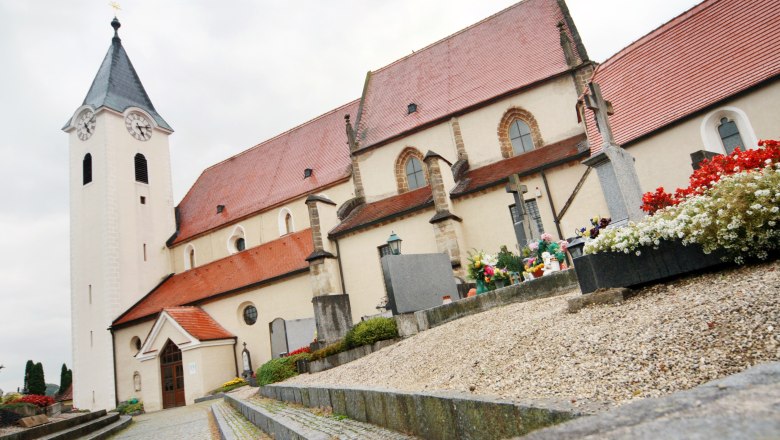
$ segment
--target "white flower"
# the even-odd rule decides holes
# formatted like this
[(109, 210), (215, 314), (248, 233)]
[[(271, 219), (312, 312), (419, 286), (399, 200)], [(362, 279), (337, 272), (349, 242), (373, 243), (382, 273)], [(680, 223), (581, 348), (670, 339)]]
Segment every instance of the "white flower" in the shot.
[(776, 206), (775, 206), (770, 209), (771, 214), (772, 213), (778, 213), (779, 210), (780, 212), (780, 208)]

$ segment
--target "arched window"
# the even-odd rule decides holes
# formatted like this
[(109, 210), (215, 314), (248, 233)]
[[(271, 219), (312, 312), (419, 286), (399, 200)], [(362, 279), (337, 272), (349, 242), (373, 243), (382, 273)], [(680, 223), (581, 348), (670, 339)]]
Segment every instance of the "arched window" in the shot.
[(92, 180), (92, 157), (90, 153), (87, 153), (84, 157), (82, 162), (83, 180), (83, 185), (89, 184)]
[(144, 155), (137, 153), (134, 158), (135, 170), (135, 181), (143, 183), (149, 183), (148, 174), (147, 161)]
[(757, 148), (758, 140), (747, 114), (738, 107), (728, 106), (714, 110), (703, 117), (700, 129), (702, 141), (705, 150), (720, 154), (731, 154), (737, 146), (742, 150), (753, 149)]
[(533, 150), (534, 146), (530, 128), (527, 123), (520, 119), (516, 119), (510, 124), (509, 135), (514, 155), (516, 155)]
[(228, 240), (227, 244), (229, 253), (232, 254), (245, 250), (246, 248), (245, 232), (242, 226), (237, 225), (234, 229)]
[(286, 233), (290, 233), (294, 231), (293, 230), (292, 215), (288, 212), (285, 217), (285, 225)]
[(405, 171), (407, 183), (409, 190), (412, 190), (424, 186), (426, 183), (423, 168), (420, 160), (415, 157), (412, 157), (406, 162)]
[(395, 171), (398, 189), (399, 194), (422, 187), (427, 185), (427, 180), (425, 166), (422, 160), (423, 156), (418, 150), (412, 147), (407, 147), (401, 153), (396, 160)]
[(733, 152), (736, 147), (740, 147), (743, 151), (745, 149), (745, 145), (742, 139), (737, 125), (734, 121), (725, 117), (720, 120), (720, 124), (718, 126), (718, 132), (726, 154)]
[(193, 244), (189, 244), (185, 247), (184, 254), (184, 262), (185, 270), (189, 270), (196, 267), (195, 256), (195, 250)]
[(498, 133), (501, 153), (504, 158), (508, 158), (514, 156), (525, 153), (544, 146), (544, 144), (538, 124), (533, 114), (526, 110), (518, 107), (511, 107), (503, 116), (498, 127)]

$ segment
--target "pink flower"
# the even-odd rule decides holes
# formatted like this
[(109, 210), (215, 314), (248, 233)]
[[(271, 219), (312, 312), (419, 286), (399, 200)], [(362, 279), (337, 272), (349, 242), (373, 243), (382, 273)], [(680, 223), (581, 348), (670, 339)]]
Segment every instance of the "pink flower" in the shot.
[(566, 251), (569, 243), (565, 240), (562, 240), (558, 242), (559, 246), (562, 251)]
[(532, 251), (536, 251), (538, 248), (539, 244), (535, 241), (533, 241), (528, 244), (529, 249)]
[(485, 274), (488, 276), (493, 276), (494, 274), (494, 268), (491, 266), (485, 266)]
[(551, 234), (547, 233), (544, 233), (541, 235), (541, 239), (548, 243), (552, 242), (553, 238)]

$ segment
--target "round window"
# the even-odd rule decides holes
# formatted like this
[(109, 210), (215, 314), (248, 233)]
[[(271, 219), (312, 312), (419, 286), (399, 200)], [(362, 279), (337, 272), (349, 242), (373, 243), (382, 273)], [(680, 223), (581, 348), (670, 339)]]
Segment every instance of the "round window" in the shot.
[(243, 316), (244, 320), (247, 325), (254, 325), (257, 320), (257, 310), (254, 306), (250, 305), (244, 309)]
[(243, 238), (237, 238), (235, 244), (236, 249), (240, 252), (241, 251), (245, 250), (245, 239)]

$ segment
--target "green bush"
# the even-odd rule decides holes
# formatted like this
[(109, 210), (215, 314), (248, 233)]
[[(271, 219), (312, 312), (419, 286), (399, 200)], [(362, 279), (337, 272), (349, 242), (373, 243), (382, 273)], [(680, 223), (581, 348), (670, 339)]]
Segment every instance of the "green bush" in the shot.
[(329, 345), (313, 352), (310, 359), (312, 361), (319, 360), (329, 356), (343, 352), (347, 349), (343, 341), (339, 341)]
[(117, 411), (121, 414), (125, 415), (134, 413), (138, 411), (142, 413), (144, 412), (143, 402), (137, 401), (134, 403), (124, 403), (117, 407)]
[(28, 382), (28, 390), (30, 394), (41, 395), (45, 395), (46, 390), (46, 386), (44, 372), (43, 368), (40, 362), (34, 365), (31, 370), (30, 375)]
[(22, 395), (18, 393), (13, 392), (5, 394), (0, 400), (0, 403), (5, 404), (10, 403), (19, 399), (23, 396)]
[(24, 403), (20, 402), (18, 403), (12, 403), (0, 405), (0, 409), (13, 412), (19, 414), (26, 414), (26, 410), (38, 415), (41, 411), (37, 405), (30, 403)]
[(258, 369), (257, 374), (258, 384), (262, 386), (282, 381), (298, 374), (295, 364), (297, 360), (310, 360), (310, 353), (303, 353), (297, 355), (273, 359), (265, 363)]
[(380, 317), (362, 321), (350, 329), (345, 336), (344, 341), (345, 348), (349, 349), (372, 344), (378, 341), (396, 338), (398, 337), (398, 331), (396, 322), (393, 318)]

